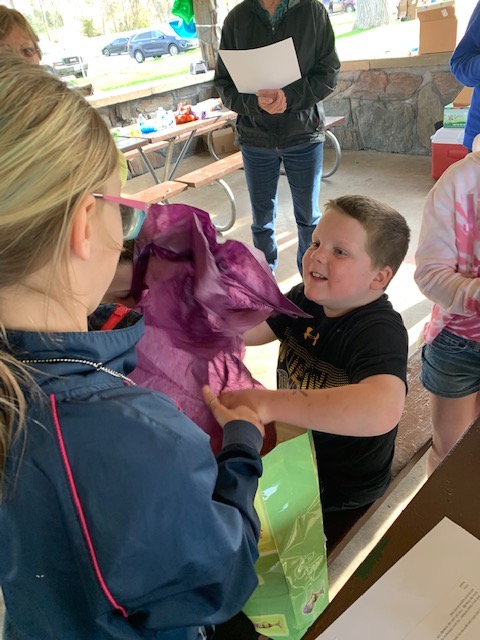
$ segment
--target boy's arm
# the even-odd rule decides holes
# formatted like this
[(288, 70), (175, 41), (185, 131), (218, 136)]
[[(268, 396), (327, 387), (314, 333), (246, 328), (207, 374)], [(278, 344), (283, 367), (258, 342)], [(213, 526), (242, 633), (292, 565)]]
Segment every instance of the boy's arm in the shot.
[(220, 401), (226, 406), (232, 408), (244, 404), (251, 406), (258, 414), (262, 422), (281, 421), (301, 427), (332, 434), (354, 436), (374, 436), (386, 433), (397, 425), (403, 412), (406, 392), (405, 383), (398, 376), (387, 374), (369, 376), (358, 383), (334, 388), (309, 390), (247, 390), (220, 394)]
[(276, 339), (276, 336), (266, 321), (265, 321), (260, 324), (244, 333), (244, 341), (247, 346), (256, 346), (269, 343)]

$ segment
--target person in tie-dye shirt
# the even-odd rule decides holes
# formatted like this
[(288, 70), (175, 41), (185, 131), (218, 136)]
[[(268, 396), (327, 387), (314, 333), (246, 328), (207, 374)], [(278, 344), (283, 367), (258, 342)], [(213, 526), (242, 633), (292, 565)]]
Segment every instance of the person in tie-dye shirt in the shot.
[(424, 295), (434, 303), (431, 318), (424, 328), (425, 344), (423, 348), (421, 381), (430, 394), (433, 429), (433, 440), (427, 463), (427, 473), (432, 472), (480, 413), (480, 167), (480, 135), (474, 139), (473, 152), (449, 168), (431, 190), (425, 204), (416, 259), (415, 281)]

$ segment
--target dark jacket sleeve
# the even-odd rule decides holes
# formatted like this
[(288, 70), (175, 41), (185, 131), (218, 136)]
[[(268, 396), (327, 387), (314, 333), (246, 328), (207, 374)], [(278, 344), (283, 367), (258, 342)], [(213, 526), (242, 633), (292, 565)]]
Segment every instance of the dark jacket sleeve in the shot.
[[(114, 426), (109, 438), (97, 428), (94, 447), (80, 458), (86, 467), (76, 469), (76, 474), (95, 484), (95, 491), (85, 491), (83, 497), (98, 561), (107, 585), (117, 601), (126, 609), (133, 624), (144, 630), (163, 630), (220, 623), (239, 612), (257, 584), (254, 566), (258, 553), (259, 522), (252, 505), (262, 468), (259, 450), (262, 438), (254, 426), (242, 421), (227, 424), (225, 432), (225, 445), (216, 461), (209, 446), (208, 437), (169, 401), (158, 395), (140, 393), (108, 404), (108, 419)], [(98, 481), (110, 477), (114, 482)]]
[(450, 64), (452, 72), (456, 79), (466, 86), (473, 87), (480, 86), (480, 1), (476, 7), (472, 15), (463, 38), (457, 46), (452, 56)]
[(314, 30), (315, 34), (314, 41), (316, 45), (315, 65), (312, 70), (295, 82), (283, 88), (287, 101), (287, 108), (296, 111), (307, 109), (324, 99), (334, 91), (340, 67), (340, 62), (335, 47), (335, 38), (332, 26), (325, 9), (318, 1), (312, 8), (312, 20), (315, 26)]

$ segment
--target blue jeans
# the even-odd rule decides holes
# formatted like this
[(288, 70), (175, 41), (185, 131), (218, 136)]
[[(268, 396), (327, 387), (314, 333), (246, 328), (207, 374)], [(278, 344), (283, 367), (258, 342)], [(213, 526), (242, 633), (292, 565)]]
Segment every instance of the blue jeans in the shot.
[(278, 188), (281, 160), (283, 162), (292, 195), (293, 207), (298, 233), (297, 263), (300, 273), (302, 273), (302, 257), (311, 242), (312, 234), (320, 218), (319, 201), (323, 156), (323, 143), (319, 142), (282, 149), (241, 146), (247, 185), (249, 192), (253, 216), (252, 232), (254, 245), (263, 252), (272, 271), (276, 268), (278, 261), (278, 249), (275, 237), (275, 225), (277, 210)]

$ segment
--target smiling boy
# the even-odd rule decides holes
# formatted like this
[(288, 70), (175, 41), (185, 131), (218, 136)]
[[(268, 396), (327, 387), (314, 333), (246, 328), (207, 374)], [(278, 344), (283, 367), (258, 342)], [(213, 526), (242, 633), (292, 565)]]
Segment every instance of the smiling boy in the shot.
[(410, 233), (404, 217), (385, 204), (365, 196), (351, 195), (329, 201), (312, 237), (312, 242), (303, 259), (303, 283), (294, 287), (286, 296), (313, 318), (273, 317), (245, 334), (247, 345), (264, 344), (278, 338), (280, 342), (277, 376), (278, 390), (251, 390), (221, 394), (220, 399), (225, 406), (232, 407), (248, 402), (265, 422), (280, 421), (313, 430), (324, 511), (354, 508), (369, 504), (382, 495), (390, 482), (390, 471), (398, 422), (405, 402), (408, 337), (400, 315), (394, 310), (385, 293), (385, 289), (403, 261), (408, 247)]

